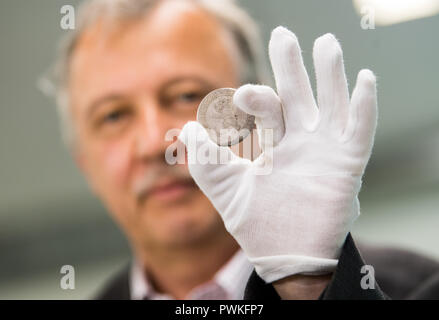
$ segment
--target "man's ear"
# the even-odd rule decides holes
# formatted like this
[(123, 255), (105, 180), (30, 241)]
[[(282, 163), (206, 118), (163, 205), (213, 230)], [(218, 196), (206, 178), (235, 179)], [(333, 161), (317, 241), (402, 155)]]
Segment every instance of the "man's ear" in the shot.
[(89, 173), (89, 169), (86, 163), (85, 157), (81, 150), (76, 149), (72, 154), (75, 163), (85, 178), (86, 181), (89, 188), (92, 193), (95, 193), (95, 189), (93, 184), (88, 174)]
[(74, 149), (73, 155), (74, 161), (77, 166), (84, 175), (86, 175), (87, 171), (86, 169), (85, 160), (83, 154), (80, 150), (76, 149), (75, 151)]

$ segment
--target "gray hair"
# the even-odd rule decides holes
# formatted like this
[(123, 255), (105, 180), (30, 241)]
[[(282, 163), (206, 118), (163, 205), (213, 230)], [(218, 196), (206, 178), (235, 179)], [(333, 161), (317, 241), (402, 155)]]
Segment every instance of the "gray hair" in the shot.
[[(87, 0), (82, 3), (78, 11), (77, 22), (74, 30), (69, 33), (61, 40), (58, 59), (49, 72), (49, 76), (45, 78), (44, 91), (49, 94), (55, 96), (60, 122), (62, 137), (67, 146), (73, 146), (75, 134), (69, 107), (68, 79), (70, 62), (78, 41), (85, 29), (94, 23), (100, 18), (105, 17), (122, 20), (143, 18), (151, 8), (163, 0)], [(225, 30), (229, 32), (238, 49), (239, 61), (242, 66), (240, 72), (240, 82), (245, 83), (263, 83), (268, 79), (265, 66), (265, 60), (262, 54), (259, 32), (256, 24), (251, 17), (232, 0), (191, 0), (218, 20)]]

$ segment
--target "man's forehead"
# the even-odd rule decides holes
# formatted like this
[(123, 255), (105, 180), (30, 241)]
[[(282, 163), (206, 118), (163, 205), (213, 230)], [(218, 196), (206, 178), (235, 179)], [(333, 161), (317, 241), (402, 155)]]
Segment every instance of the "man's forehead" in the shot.
[(191, 55), (199, 53), (203, 56), (206, 52), (200, 53), (200, 51), (211, 51), (212, 54), (219, 49), (224, 49), (226, 34), (214, 17), (205, 11), (189, 1), (164, 1), (158, 7), (154, 8), (145, 17), (129, 21), (112, 22), (103, 18), (83, 32), (76, 49), (75, 56), (88, 55), (94, 53), (103, 55), (104, 51), (107, 55), (120, 50), (124, 50), (133, 54), (156, 48), (167, 48), (178, 51), (179, 54), (189, 53)]
[[(197, 72), (197, 66), (207, 65), (225, 70), (221, 63), (230, 63), (230, 52), (226, 46), (225, 32), (214, 18), (208, 13), (188, 1), (164, 1), (161, 5), (155, 8), (146, 16), (137, 20), (124, 22), (112, 26), (103, 20), (86, 29), (78, 44), (72, 62), (71, 74), (73, 85), (79, 81), (83, 87), (88, 82), (99, 91), (98, 85), (103, 86), (102, 90), (107, 91), (108, 85), (117, 86), (117, 74), (124, 77), (120, 81), (126, 81), (131, 78), (141, 81), (137, 67), (148, 69), (160, 71), (160, 75), (164, 77), (173, 71), (169, 64), (175, 65), (182, 72), (191, 70)], [(99, 84), (93, 81), (95, 75), (99, 76)], [(102, 79), (102, 72), (109, 76), (107, 80)]]
[(198, 6), (192, 1), (175, 1), (165, 1), (154, 10), (148, 19), (144, 20), (148, 28), (150, 33), (160, 35), (164, 39), (169, 39), (178, 40), (186, 42), (190, 42), (202, 40), (205, 43), (216, 41), (224, 34), (221, 26), (215, 18), (205, 10)]

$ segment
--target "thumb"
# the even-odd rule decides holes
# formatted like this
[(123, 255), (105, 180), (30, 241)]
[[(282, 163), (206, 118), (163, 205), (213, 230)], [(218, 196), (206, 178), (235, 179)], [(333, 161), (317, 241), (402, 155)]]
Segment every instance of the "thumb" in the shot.
[(227, 203), (233, 198), (239, 185), (242, 177), (249, 165), (250, 161), (234, 155), (230, 148), (219, 146), (210, 139), (207, 131), (202, 125), (195, 121), (189, 121), (183, 128), (178, 138), (186, 147), (187, 151), (187, 159), (189, 171), (194, 180), (202, 191), (208, 197), (219, 212), (222, 213), (226, 208)]

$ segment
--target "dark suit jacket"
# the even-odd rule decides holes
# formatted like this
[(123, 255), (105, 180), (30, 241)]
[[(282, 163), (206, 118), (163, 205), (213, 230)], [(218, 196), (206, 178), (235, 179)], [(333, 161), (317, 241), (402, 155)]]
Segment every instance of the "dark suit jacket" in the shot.
[[(349, 233), (344, 244), (338, 265), (329, 284), (320, 297), (322, 299), (439, 299), (439, 262), (405, 250), (386, 248), (381, 248), (361, 245), (362, 256)], [(129, 276), (129, 265), (116, 275), (105, 287), (96, 299), (111, 300), (123, 300), (130, 299)], [(248, 281), (245, 291), (244, 299), (280, 300), (279, 296), (271, 284), (267, 284), (253, 271)], [(375, 283), (374, 289), (361, 289), (361, 280), (366, 274), (361, 272), (363, 265), (370, 265), (374, 267)]]

